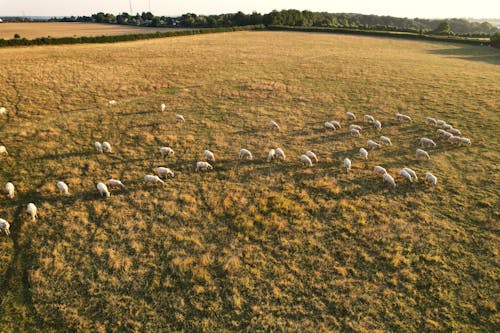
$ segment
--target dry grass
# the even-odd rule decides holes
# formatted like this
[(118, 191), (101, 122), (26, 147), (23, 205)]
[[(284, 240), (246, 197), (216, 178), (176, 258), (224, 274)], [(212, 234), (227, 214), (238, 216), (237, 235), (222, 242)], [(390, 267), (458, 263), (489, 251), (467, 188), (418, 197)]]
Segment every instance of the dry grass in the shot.
[[(0, 201), (1, 216), (12, 222), (12, 237), (0, 236), (2, 317), (0, 330), (159, 331), (494, 331), (498, 326), (498, 152), (498, 148), (499, 53), (487, 48), (375, 38), (299, 33), (241, 32), (103, 45), (52, 46), (1, 49), (0, 104), (7, 107), (10, 115), (1, 121), (1, 143), (6, 145), (11, 155), (2, 158), (0, 180), (12, 180), (20, 191), (15, 200)], [(391, 137), (395, 146), (372, 153), (365, 163), (355, 154), (368, 138), (378, 138), (370, 129), (360, 139), (349, 137), (345, 128), (335, 133), (323, 131), (324, 120), (343, 119), (345, 110), (372, 114), (383, 122), (383, 134)], [(456, 148), (443, 143), (431, 151), (431, 161), (415, 161), (416, 139), (434, 134), (422, 121), (428, 115), (447, 120), (472, 138), (472, 146)], [(429, 170), (439, 177), (439, 184), (434, 190), (422, 184), (402, 185), (392, 192), (371, 171), (379, 163), (395, 175), (406, 164), (421, 174)], [(171, 167), (177, 175), (163, 187), (142, 185), (142, 177), (159, 165)], [(113, 191), (109, 200), (99, 198), (94, 184), (111, 177), (120, 178), (128, 185), (128, 191)], [(193, 165), (207, 147), (216, 153), (215, 171), (195, 174)], [(266, 149), (282, 146), (290, 159), (286, 163), (265, 164)], [(298, 166), (297, 157), (307, 149), (316, 151), (321, 162), (310, 170)], [(40, 221), (33, 223), (24, 214), (25, 205), (32, 200), (39, 206)], [(114, 154), (96, 155), (93, 141), (111, 141)], [(157, 147), (168, 144), (177, 151), (176, 158), (162, 162)], [(72, 195), (62, 199), (55, 191), (56, 180), (68, 181)], [(242, 146), (254, 152), (255, 161), (238, 163), (236, 154)], [(414, 124), (398, 125), (392, 117), (399, 110), (414, 117)], [(341, 173), (341, 161), (348, 155), (354, 161), (352, 174)], [(279, 122), (283, 131), (273, 134), (266, 128), (270, 118)], [(184, 125), (173, 124), (175, 112), (187, 117)], [(111, 109), (105, 102), (115, 98), (119, 104)], [(167, 103), (167, 112), (159, 113), (161, 102)]]
[(19, 34), (21, 38), (31, 39), (50, 36), (54, 38), (61, 37), (71, 37), (91, 36), (114, 35), (139, 34), (160, 32), (176, 30), (177, 31), (180, 29), (164, 28), (154, 28), (106, 24), (92, 23), (68, 22), (47, 22), (25, 23), (11, 22), (13, 23), (4, 23), (0, 24), (0, 38), (5, 39), (12, 39), (15, 34)]

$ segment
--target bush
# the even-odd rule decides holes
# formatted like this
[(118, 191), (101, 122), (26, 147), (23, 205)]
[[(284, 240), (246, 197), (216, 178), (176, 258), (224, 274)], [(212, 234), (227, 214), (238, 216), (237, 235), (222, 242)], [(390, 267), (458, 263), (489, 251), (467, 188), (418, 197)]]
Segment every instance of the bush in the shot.
[(20, 39), (20, 35), (16, 33), (15, 35), (14, 33), (14, 38), (16, 39)]

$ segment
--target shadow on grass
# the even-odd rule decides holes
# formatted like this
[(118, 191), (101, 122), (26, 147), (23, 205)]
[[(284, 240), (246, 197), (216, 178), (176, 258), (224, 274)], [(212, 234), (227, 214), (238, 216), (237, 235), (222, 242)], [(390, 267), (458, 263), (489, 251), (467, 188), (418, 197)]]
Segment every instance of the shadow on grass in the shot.
[(431, 54), (441, 55), (446, 56), (450, 58), (456, 58), (466, 60), (484, 62), (496, 65), (500, 65), (500, 50), (490, 47), (484, 46), (482, 47), (478, 46), (462, 45), (457, 47), (434, 50), (427, 51)]

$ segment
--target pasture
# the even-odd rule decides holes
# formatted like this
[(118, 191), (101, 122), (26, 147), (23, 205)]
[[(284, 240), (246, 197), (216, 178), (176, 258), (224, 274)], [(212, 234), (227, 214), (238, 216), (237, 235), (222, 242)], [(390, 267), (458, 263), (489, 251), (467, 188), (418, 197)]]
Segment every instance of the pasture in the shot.
[[(499, 327), (498, 151), (500, 51), (481, 47), (342, 35), (274, 32), (236, 32), (111, 44), (1, 48), (0, 105), (7, 108), (7, 115), (0, 116), (0, 144), (7, 146), (10, 155), (0, 157), (0, 187), (10, 180), (17, 186), (14, 200), (2, 191), (0, 217), (11, 222), (11, 236), (0, 235), (0, 331), (306, 331), (413, 331), (493, 331)], [(437, 140), (438, 147), (428, 149), (431, 160), (415, 160), (419, 137), (435, 138), (435, 129), (423, 123), (427, 115), (447, 121), (472, 140), (472, 145), (459, 147)], [(379, 134), (362, 121), (363, 114), (370, 114), (382, 122), (382, 134), (392, 138), (393, 146), (371, 151), (366, 162), (357, 153), (369, 138), (378, 141)], [(160, 166), (170, 167), (176, 175), (163, 186), (146, 186), (142, 178)], [(122, 180), (127, 190), (113, 190), (109, 199), (99, 197), (95, 183), (114, 177)], [(194, 173), (194, 169), (205, 148), (215, 152), (214, 171)], [(372, 172), (375, 165), (383, 165), (395, 178), (398, 186), (393, 190)], [(312, 168), (301, 167), (297, 158), (308, 149), (317, 153), (320, 162)], [(288, 156), (285, 162), (266, 163), (267, 150), (281, 146)], [(404, 165), (416, 170), (421, 180), (413, 185), (396, 175)], [(97, 154), (94, 141), (110, 141), (114, 153)], [(25, 212), (28, 201), (38, 205), (39, 219), (32, 223)], [(68, 183), (71, 195), (63, 198), (54, 186), (60, 179)], [(347, 127), (354, 122), (364, 127), (361, 138), (349, 136)], [(161, 145), (173, 147), (176, 156), (162, 161), (159, 152)], [(344, 127), (337, 131), (325, 131), (324, 121), (338, 119)], [(438, 177), (437, 187), (425, 185), (422, 178), (428, 170)], [(245, 147), (254, 153), (254, 161), (238, 160), (238, 150)], [(411, 116), (414, 122), (400, 124), (393, 116), (397, 111)], [(341, 167), (345, 156), (353, 161), (349, 175)], [(268, 130), (270, 119), (280, 123), (280, 132)], [(346, 121), (345, 111), (356, 113), (357, 121)], [(184, 115), (186, 122), (178, 125), (174, 120), (177, 113)]]

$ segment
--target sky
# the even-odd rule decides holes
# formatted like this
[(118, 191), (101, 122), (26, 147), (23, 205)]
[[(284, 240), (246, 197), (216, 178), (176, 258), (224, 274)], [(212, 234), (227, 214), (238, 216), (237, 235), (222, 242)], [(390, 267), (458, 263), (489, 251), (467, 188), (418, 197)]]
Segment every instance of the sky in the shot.
[(88, 15), (102, 11), (117, 14), (125, 11), (130, 13), (130, 2), (133, 13), (151, 10), (156, 15), (177, 16), (187, 12), (205, 15), (227, 13), (233, 13), (239, 11), (250, 13), (254, 11), (264, 14), (273, 10), (290, 9), (321, 11), (336, 13), (354, 13), (384, 15), (413, 18), (500, 18), (500, 0), (421, 0), (417, 1), (399, 0), (250, 0), (148, 0), (9, 0), (0, 0), (0, 16), (74, 16)]

